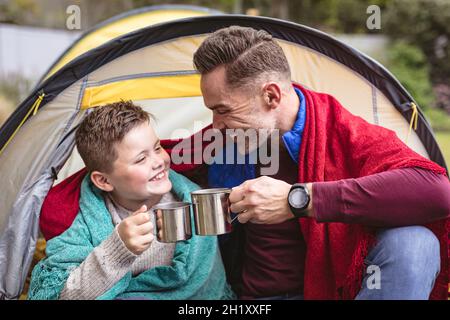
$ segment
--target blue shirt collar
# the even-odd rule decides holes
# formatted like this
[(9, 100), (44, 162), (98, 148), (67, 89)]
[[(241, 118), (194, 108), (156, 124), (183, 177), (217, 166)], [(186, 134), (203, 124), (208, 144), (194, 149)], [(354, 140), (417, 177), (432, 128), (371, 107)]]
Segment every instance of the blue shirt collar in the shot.
[(283, 141), (288, 152), (293, 161), (298, 162), (300, 146), (301, 146), (303, 131), (304, 131), (306, 115), (306, 109), (305, 98), (303, 94), (300, 89), (294, 87), (294, 89), (299, 98), (300, 102), (299, 110), (297, 116), (296, 120), (291, 130), (283, 134), (282, 137)]

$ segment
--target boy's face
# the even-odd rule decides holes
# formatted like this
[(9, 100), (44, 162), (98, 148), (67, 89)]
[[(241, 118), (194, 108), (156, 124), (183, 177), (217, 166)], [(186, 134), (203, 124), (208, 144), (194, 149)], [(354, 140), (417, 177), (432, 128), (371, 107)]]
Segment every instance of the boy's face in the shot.
[(140, 203), (145, 202), (156, 196), (160, 196), (170, 191), (172, 186), (170, 180), (168, 179), (170, 162), (170, 158), (166, 151), (161, 147), (160, 142), (153, 129), (148, 123), (144, 123), (129, 131), (121, 142), (115, 145), (116, 150), (118, 157), (113, 164), (113, 169), (111, 173), (105, 175), (109, 183), (113, 188), (112, 195), (129, 203)]

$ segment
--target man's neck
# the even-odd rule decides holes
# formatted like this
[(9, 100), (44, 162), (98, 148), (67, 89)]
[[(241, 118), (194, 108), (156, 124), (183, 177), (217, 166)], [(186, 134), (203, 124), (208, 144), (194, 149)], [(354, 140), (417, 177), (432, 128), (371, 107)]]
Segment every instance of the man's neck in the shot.
[(288, 131), (290, 131), (293, 127), (297, 118), (298, 113), (300, 104), (300, 100), (296, 92), (292, 86), (291, 86), (288, 92), (286, 92), (286, 96), (285, 101), (281, 107), (280, 111), (278, 115), (278, 128), (280, 129), (280, 133), (283, 134)]

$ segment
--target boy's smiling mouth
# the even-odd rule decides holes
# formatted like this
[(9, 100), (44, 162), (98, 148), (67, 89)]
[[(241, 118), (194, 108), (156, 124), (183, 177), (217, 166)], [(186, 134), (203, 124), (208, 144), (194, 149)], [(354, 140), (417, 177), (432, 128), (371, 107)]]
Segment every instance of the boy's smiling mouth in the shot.
[(153, 182), (154, 181), (158, 181), (164, 179), (166, 176), (166, 170), (164, 170), (162, 171), (149, 180), (149, 181)]

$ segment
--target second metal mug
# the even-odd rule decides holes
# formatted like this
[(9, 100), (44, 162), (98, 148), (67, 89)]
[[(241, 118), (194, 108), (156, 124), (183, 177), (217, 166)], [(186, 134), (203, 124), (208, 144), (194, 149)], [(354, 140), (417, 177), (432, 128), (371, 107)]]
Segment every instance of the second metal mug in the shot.
[[(157, 218), (157, 214), (161, 213), (161, 228), (157, 228), (157, 223), (154, 223), (158, 242), (170, 243), (190, 239), (192, 235), (190, 208), (191, 204), (188, 202), (169, 202), (156, 205), (152, 209), (155, 214), (155, 222)], [(163, 231), (161, 237), (159, 235), (159, 231)]]
[(213, 189), (203, 189), (191, 192), (191, 196), (193, 207), (196, 233), (199, 235), (218, 235), (231, 232), (231, 228), (229, 196), (231, 189), (225, 188), (215, 188)]

